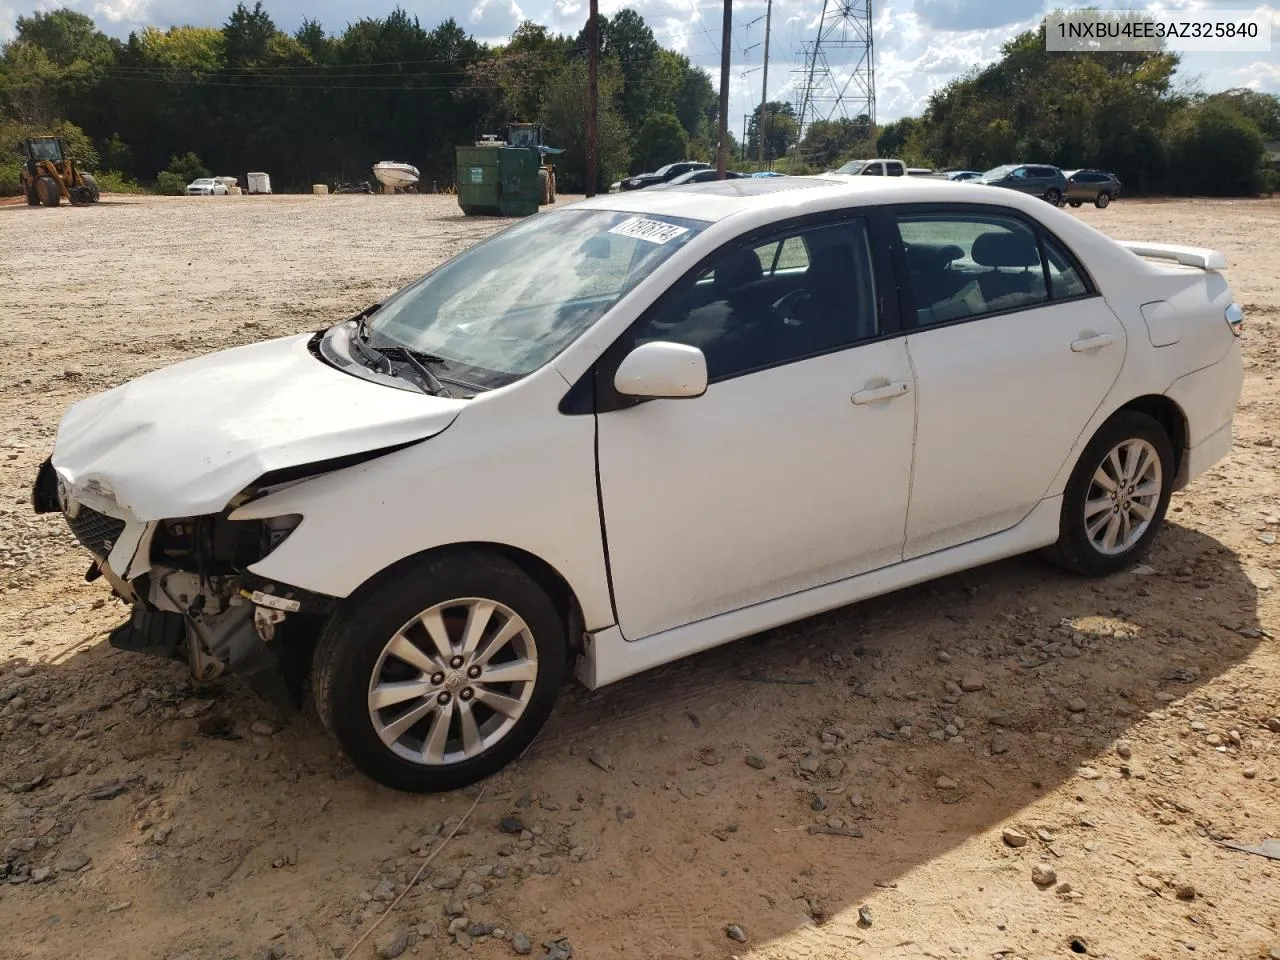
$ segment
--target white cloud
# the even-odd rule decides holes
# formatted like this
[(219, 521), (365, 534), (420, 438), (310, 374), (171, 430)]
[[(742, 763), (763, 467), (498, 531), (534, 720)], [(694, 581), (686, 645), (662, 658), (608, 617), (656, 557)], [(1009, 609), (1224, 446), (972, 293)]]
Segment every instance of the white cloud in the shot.
[(524, 13), (514, 0), (478, 0), (466, 20), (466, 26), (478, 36), (484, 38), (507, 38), (525, 17)]

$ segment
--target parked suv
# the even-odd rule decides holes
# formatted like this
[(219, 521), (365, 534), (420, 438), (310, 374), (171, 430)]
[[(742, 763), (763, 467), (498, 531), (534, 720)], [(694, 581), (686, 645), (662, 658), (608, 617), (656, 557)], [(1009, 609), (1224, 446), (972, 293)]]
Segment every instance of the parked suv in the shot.
[(828, 172), (843, 175), (880, 176), (906, 176), (907, 168), (903, 161), (895, 159), (858, 159), (849, 161), (835, 170)]
[(1054, 206), (1061, 206), (1067, 192), (1067, 182), (1062, 170), (1053, 165), (1006, 165), (994, 168), (985, 172), (980, 181), (985, 184), (1013, 189), (1040, 197)]
[(1065, 172), (1067, 182), (1066, 197), (1068, 203), (1073, 207), (1079, 207), (1085, 202), (1091, 202), (1100, 209), (1105, 207), (1120, 195), (1121, 183), (1115, 174), (1101, 170), (1077, 170)]

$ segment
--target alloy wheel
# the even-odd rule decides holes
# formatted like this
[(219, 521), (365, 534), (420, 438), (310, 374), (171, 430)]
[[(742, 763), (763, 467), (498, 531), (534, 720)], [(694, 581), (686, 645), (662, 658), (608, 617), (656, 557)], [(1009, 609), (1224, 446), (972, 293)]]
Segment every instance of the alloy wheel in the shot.
[(1133, 438), (1121, 442), (1111, 449), (1094, 472), (1084, 504), (1084, 520), (1086, 533), (1093, 548), (1105, 556), (1117, 556), (1130, 550), (1142, 537), (1155, 517), (1163, 488), (1160, 458), (1154, 446), (1145, 439)]
[(374, 730), (388, 750), (410, 763), (437, 767), (474, 759), (502, 741), (516, 724), (532, 698), (538, 674), (537, 648), (528, 624), (511, 609), (492, 600), (472, 597), (452, 600), (429, 607), (399, 628), (385, 645), (373, 669), (368, 690), (368, 711)]

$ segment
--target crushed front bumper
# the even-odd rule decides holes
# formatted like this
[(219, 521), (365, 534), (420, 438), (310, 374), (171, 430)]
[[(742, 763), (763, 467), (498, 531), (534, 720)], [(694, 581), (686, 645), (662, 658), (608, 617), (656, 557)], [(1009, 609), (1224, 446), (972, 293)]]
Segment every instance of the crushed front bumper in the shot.
[(110, 633), (109, 642), (119, 649), (186, 661), (195, 679), (206, 681), (225, 673), (239, 674), (260, 695), (284, 712), (294, 712), (300, 705), (300, 689), (288, 668), (284, 651), (296, 629), (316, 624), (336, 608), (337, 599), (264, 579), (244, 570), (179, 569), (164, 558), (153, 564), (152, 544), (163, 521), (142, 522), (102, 491), (86, 493), (84, 501), (76, 499), (49, 460), (41, 464), (30, 496), (35, 513), (61, 513), (74, 536), (93, 558), (85, 579), (106, 578), (116, 596), (131, 606), (130, 618)]

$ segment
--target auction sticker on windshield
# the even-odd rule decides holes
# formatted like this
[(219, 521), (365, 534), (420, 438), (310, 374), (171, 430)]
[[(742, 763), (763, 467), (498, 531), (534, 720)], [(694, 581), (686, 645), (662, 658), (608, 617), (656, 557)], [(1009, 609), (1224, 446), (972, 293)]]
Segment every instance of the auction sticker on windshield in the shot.
[(659, 244), (664, 244), (688, 232), (688, 228), (641, 217), (632, 217), (609, 230), (610, 233)]

